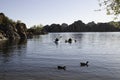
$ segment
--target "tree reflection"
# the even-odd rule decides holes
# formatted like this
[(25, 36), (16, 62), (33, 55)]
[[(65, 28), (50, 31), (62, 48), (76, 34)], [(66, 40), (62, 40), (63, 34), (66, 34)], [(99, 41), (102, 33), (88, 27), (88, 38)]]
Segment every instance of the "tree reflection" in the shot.
[(24, 39), (21, 40), (13, 40), (1, 41), (0, 44), (0, 56), (1, 56), (4, 63), (9, 62), (10, 61), (10, 57), (11, 57), (15, 54), (17, 53), (14, 51), (18, 51), (22, 49), (24, 45), (25, 48), (27, 41), (28, 40), (22, 40)]

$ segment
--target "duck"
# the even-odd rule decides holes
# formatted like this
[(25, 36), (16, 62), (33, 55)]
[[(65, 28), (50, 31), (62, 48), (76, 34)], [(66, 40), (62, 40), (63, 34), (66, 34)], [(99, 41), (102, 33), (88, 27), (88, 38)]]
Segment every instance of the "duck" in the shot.
[(69, 41), (65, 40), (65, 44), (66, 43)]
[(81, 61), (80, 66), (87, 66), (88, 68), (88, 63), (90, 62), (86, 61), (86, 63), (82, 62)]
[(66, 66), (57, 66), (57, 69), (60, 70), (66, 70)]
[(74, 40), (76, 44), (77, 41), (78, 40)]
[(72, 39), (70, 37), (68, 40), (69, 43), (72, 43)]
[(56, 37), (55, 42), (58, 42), (60, 40), (57, 38)]

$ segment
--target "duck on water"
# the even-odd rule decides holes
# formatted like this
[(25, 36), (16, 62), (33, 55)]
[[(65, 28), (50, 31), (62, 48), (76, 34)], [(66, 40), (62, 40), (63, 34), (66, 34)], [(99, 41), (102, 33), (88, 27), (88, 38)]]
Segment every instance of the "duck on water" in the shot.
[(82, 67), (87, 66), (88, 68), (88, 64), (89, 62), (87, 60), (85, 64), (85, 62), (81, 62), (80, 65)]
[(66, 66), (57, 66), (57, 69), (60, 70), (66, 70)]

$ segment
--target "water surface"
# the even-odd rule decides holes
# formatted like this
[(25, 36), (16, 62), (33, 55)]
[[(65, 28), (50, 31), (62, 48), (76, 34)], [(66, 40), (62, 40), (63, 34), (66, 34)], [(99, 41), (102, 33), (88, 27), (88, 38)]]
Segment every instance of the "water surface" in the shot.
[[(36, 36), (32, 39), (28, 39), (27, 41), (6, 41), (0, 42), (0, 80), (120, 80), (120, 33), (118, 32), (110, 32), (102, 33), (95, 32), (91, 33), (49, 33), (48, 35), (44, 35)], [(87, 62), (85, 61), (89, 61), (89, 66), (87, 67), (80, 67), (80, 62)], [(65, 66), (67, 67), (65, 71), (63, 70), (57, 70), (57, 65)], [(70, 45), (70, 43), (65, 43), (65, 39), (66, 40), (70, 38), (74, 39), (73, 40), (73, 41)], [(60, 38), (60, 40), (57, 44), (55, 43), (54, 42), (55, 38)], [(77, 42), (74, 41), (75, 39)]]

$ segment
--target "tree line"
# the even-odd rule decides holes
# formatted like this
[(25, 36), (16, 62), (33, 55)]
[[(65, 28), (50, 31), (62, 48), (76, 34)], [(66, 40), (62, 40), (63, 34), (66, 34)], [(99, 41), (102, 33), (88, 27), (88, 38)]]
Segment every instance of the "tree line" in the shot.
[(81, 20), (77, 20), (79, 21), (76, 21), (73, 23), (69, 25), (65, 23), (61, 24), (62, 25), (58, 24), (55, 24), (47, 25), (43, 27), (43, 30), (47, 32), (111, 32), (120, 31), (120, 22), (115, 22), (111, 21), (113, 22), (103, 23), (97, 23), (97, 24), (94, 22), (90, 22), (87, 24), (83, 23)]

